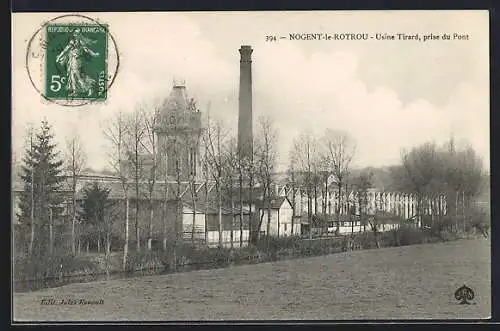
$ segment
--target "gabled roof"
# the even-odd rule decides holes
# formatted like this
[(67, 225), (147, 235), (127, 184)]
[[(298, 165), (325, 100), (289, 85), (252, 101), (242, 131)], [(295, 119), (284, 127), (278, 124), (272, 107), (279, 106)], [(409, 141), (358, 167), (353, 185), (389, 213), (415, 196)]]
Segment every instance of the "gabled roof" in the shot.
[(276, 197), (278, 198), (274, 198), (269, 202), (265, 203), (261, 200), (256, 203), (257, 208), (264, 209), (270, 208), (271, 209), (280, 209), (283, 205), (284, 203), (288, 203), (291, 207), (291, 204), (287, 197)]

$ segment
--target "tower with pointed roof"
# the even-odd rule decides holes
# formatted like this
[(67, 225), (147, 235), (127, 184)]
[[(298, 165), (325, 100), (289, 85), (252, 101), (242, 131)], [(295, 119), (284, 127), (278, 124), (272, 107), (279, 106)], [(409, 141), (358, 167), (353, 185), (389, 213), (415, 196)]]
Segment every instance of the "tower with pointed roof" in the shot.
[(202, 130), (201, 121), (201, 113), (197, 107), (195, 100), (189, 96), (186, 87), (185, 82), (180, 80), (174, 80), (173, 87), (169, 96), (165, 99), (160, 108), (159, 113), (158, 124), (156, 130), (160, 160), (160, 165), (158, 173), (159, 177), (163, 179), (166, 172), (169, 179), (176, 181), (178, 173), (182, 181), (188, 180), (194, 176), (195, 179), (200, 178), (201, 174), (200, 149), (200, 142)]

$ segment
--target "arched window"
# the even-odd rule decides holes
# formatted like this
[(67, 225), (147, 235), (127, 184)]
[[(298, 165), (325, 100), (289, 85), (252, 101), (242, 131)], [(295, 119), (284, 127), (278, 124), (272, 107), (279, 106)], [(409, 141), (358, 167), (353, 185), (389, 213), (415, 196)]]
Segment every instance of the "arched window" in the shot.
[(176, 161), (176, 157), (174, 149), (175, 148), (171, 145), (167, 147), (167, 174), (171, 176), (174, 176), (176, 173), (176, 165), (177, 165)]

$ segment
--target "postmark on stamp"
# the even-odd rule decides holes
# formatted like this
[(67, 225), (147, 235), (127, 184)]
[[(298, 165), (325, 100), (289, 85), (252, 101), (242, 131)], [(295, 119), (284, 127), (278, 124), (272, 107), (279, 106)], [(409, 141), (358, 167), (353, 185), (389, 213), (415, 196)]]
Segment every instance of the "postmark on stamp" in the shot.
[(108, 92), (116, 77), (119, 65), (119, 57), (115, 40), (109, 32), (108, 25), (82, 15), (63, 15), (46, 22), (33, 36), (28, 44), (26, 60), (27, 72), (32, 84), (44, 99), (65, 106), (79, 106), (94, 102), (105, 102), (108, 97)]

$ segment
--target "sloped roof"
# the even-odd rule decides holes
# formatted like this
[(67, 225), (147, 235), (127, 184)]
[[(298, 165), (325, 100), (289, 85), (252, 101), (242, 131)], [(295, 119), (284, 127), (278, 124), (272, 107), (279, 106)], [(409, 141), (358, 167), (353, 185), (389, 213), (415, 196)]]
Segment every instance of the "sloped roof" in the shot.
[[(215, 204), (211, 202), (206, 208), (204, 203), (197, 204), (196, 207), (196, 212), (201, 214), (206, 212), (206, 214), (218, 214), (218, 208)], [(193, 210), (193, 206), (191, 201), (187, 200), (183, 202), (183, 206), (184, 206), (192, 210)], [(222, 207), (221, 210), (222, 214), (226, 215), (227, 214), (232, 214), (231, 209), (226, 207)], [(243, 214), (249, 214), (249, 212), (248, 208), (243, 208)], [(234, 213), (239, 213), (239, 207), (234, 209)]]
[(158, 115), (159, 119), (156, 129), (160, 131), (169, 130), (173, 128), (176, 130), (198, 131), (202, 129), (201, 118), (201, 114), (193, 98), (189, 97), (187, 90), (184, 83), (175, 83), (168, 97), (161, 103)]
[(189, 100), (186, 87), (183, 83), (175, 83), (168, 97), (164, 101), (162, 105), (162, 114), (167, 114), (173, 111), (184, 112), (188, 111), (188, 100)]
[[(204, 203), (200, 204), (197, 203), (196, 206), (196, 213), (201, 214), (205, 213), (210, 214), (216, 213), (215, 207), (211, 205), (205, 206), (205, 204)], [(185, 207), (191, 210), (191, 211), (194, 209), (191, 201), (183, 201), (183, 207)]]
[[(253, 187), (252, 189), (249, 187), (243, 187), (241, 190), (241, 195), (243, 199), (242, 199), (244, 203), (248, 203), (250, 200), (250, 195), (252, 195), (252, 201), (256, 201), (263, 198), (263, 192), (264, 192), (262, 187)], [(236, 186), (233, 190), (233, 197), (234, 195), (236, 201), (239, 201), (240, 197), (240, 188)]]
[[(123, 198), (125, 193), (121, 182), (100, 182), (99, 186), (110, 190), (109, 198), (114, 199), (118, 199)], [(159, 183), (154, 184), (152, 195), (155, 200), (161, 200), (165, 199), (165, 183)], [(168, 196), (168, 200), (176, 199), (178, 190), (178, 184), (173, 182), (167, 182)], [(145, 199), (149, 198), (150, 190), (148, 183), (139, 183), (139, 199)], [(190, 196), (190, 183), (185, 182), (180, 184), (180, 193), (181, 197), (185, 195)], [(134, 183), (128, 183), (128, 196), (133, 199), (135, 199), (137, 195), (136, 188)], [(195, 191), (198, 191), (197, 195), (199, 195), (199, 190), (204, 183), (195, 183)], [(83, 191), (81, 190), (77, 193), (78, 198), (83, 198)]]
[(268, 202), (265, 203), (261, 200), (259, 200), (256, 204), (257, 208), (265, 209), (269, 208), (274, 209), (280, 209), (285, 202), (287, 202), (291, 207), (291, 204), (287, 197), (279, 197), (271, 199), (270, 203), (270, 206), (268, 206), (269, 204)]

